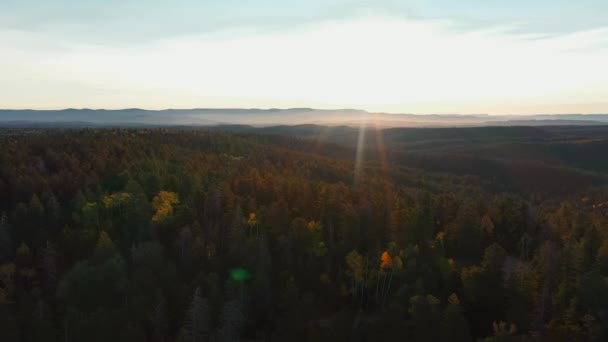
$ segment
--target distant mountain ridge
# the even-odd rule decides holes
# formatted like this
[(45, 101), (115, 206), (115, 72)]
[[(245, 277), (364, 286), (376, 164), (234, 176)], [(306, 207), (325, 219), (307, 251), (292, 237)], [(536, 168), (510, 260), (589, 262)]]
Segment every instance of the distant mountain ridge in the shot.
[(375, 125), (383, 127), (448, 127), (471, 126), (535, 126), (558, 125), (608, 125), (608, 114), (521, 115), (453, 114), (431, 114), (427, 115), (375, 113), (354, 109), (330, 109), (296, 108), (283, 109), (273, 108), (268, 109), (246, 108), (206, 108), (149, 110), (137, 108), (117, 109), (81, 109), (70, 108), (59, 110), (20, 110), (0, 109), (0, 126), (41, 125), (62, 126), (188, 126), (209, 126), (237, 124), (259, 126), (314, 124), (335, 126), (340, 125), (356, 126), (363, 125)]

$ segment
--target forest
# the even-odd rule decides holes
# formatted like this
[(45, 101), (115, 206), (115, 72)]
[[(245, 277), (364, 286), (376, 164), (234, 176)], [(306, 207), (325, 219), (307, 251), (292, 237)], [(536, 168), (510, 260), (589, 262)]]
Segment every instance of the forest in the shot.
[(156, 342), (187, 341), (486, 341), (608, 341), (608, 177), (606, 128), (518, 128), (368, 129), (364, 141), (356, 128), (284, 127), (268, 128), (221, 127), (216, 129), (154, 128), (0, 129), (0, 341), (152, 341)]

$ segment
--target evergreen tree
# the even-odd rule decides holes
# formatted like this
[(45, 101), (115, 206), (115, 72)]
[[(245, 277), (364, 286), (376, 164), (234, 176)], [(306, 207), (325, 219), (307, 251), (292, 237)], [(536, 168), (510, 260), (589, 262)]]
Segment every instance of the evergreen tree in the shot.
[(200, 288), (197, 288), (192, 299), (189, 309), (187, 313), (185, 323), (182, 329), (181, 341), (196, 342), (205, 342), (210, 340), (211, 327), (210, 326), (210, 317), (209, 306), (207, 298), (202, 298)]
[(54, 297), (56, 292), (59, 276), (57, 268), (57, 252), (54, 246), (51, 242), (47, 241), (46, 245), (42, 251), (42, 263), (43, 285), (49, 297)]
[(8, 219), (5, 211), (0, 214), (0, 264), (4, 262), (10, 261), (13, 257), (15, 252), (16, 247), (13, 239), (11, 235), (11, 228), (9, 224)]
[(169, 319), (167, 310), (167, 306), (165, 298), (161, 295), (158, 295), (159, 299), (153, 309), (150, 319), (150, 323), (152, 330), (152, 340), (155, 342), (164, 342), (168, 340), (169, 326)]
[(245, 319), (241, 310), (241, 306), (238, 300), (229, 300), (224, 305), (220, 317), (221, 326), (218, 332), (218, 341), (223, 342), (232, 342), (239, 341), (242, 327)]

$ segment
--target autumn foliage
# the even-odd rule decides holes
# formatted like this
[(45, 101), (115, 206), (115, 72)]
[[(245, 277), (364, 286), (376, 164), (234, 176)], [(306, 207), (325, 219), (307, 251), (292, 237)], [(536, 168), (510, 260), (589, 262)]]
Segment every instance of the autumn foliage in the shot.
[(380, 268), (384, 270), (387, 269), (391, 269), (393, 266), (393, 262), (392, 258), (388, 252), (386, 251), (382, 252)]
[(156, 222), (161, 221), (172, 215), (174, 209), (174, 205), (179, 203), (178, 195), (176, 193), (167, 191), (160, 191), (154, 198), (152, 202), (152, 206), (156, 213), (152, 217), (152, 221)]
[[(317, 144), (304, 139), (272, 135), (179, 129), (132, 129), (37, 130), (1, 130), (0, 141), (0, 342), (9, 341), (303, 341), (605, 341), (608, 336), (608, 199), (598, 170), (573, 190), (563, 191), (523, 177), (512, 168), (499, 169), (494, 162), (473, 165), (470, 158), (401, 153), (397, 145), (385, 155), (390, 163), (378, 165), (374, 151), (363, 163), (355, 185), (353, 166), (354, 150), (345, 145)], [(556, 186), (572, 182), (558, 172), (545, 175)], [(409, 137), (393, 136), (393, 141)]]

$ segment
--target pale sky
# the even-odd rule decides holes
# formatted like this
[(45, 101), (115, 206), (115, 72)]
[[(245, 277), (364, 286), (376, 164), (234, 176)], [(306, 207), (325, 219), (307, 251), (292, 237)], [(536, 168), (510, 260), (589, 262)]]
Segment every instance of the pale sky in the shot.
[(430, 113), (546, 114), (565, 113), (608, 113), (608, 0), (436, 0), (336, 0), (291, 0), (152, 1), (116, 0), (96, 1), (0, 0), (0, 107), (5, 109), (116, 108), (136, 107), (149, 109), (234, 107), (283, 108), (289, 107), (354, 108), (375, 111), (425, 114)]

